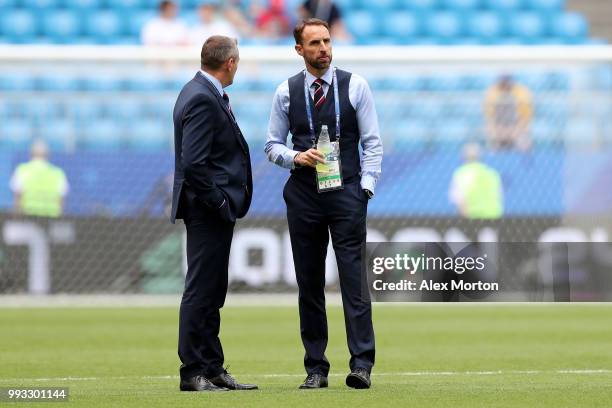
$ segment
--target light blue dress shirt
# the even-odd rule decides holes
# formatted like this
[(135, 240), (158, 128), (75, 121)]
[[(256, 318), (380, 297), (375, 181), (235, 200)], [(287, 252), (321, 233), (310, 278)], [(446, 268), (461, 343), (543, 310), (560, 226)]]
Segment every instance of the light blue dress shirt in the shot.
[(203, 70), (200, 70), (200, 74), (201, 72), (205, 77), (207, 79), (213, 84), (219, 93), (220, 96), (223, 96), (224, 92), (223, 87), (220, 81), (215, 77)]
[[(358, 75), (352, 73), (349, 85), (349, 100), (356, 112), (362, 150), (361, 163), (361, 187), (374, 193), (376, 184), (380, 176), (383, 151), (378, 122), (374, 101), (371, 91), (365, 79)], [(294, 158), (299, 152), (291, 149), (287, 146), (287, 139), (289, 132), (289, 106), (290, 102), (288, 80), (279, 85), (274, 96), (272, 106), (265, 149), (265, 153), (270, 161), (284, 168), (295, 169)], [(329, 68), (321, 78), (324, 82), (323, 87), (324, 94), (327, 95), (333, 80), (333, 69)], [(311, 86), (317, 78), (306, 70), (306, 78), (310, 93), (314, 98), (314, 90)]]

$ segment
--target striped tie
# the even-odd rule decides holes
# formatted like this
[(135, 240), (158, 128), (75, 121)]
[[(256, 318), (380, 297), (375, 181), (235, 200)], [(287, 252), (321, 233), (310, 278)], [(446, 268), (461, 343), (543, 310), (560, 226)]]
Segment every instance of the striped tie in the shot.
[(314, 81), (313, 85), (314, 89), (314, 96), (315, 106), (318, 110), (323, 105), (325, 101), (325, 97), (323, 89), (323, 85), (324, 81), (319, 78)]

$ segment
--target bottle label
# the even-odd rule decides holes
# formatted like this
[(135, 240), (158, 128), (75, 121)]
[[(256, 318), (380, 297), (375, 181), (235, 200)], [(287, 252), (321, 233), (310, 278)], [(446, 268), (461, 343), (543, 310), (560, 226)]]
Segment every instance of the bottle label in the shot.
[(322, 153), (325, 155), (326, 163), (321, 163), (317, 164), (316, 169), (317, 189), (319, 193), (321, 193), (334, 190), (343, 189), (343, 182), (341, 168), (339, 142), (331, 142), (328, 147), (322, 149)]

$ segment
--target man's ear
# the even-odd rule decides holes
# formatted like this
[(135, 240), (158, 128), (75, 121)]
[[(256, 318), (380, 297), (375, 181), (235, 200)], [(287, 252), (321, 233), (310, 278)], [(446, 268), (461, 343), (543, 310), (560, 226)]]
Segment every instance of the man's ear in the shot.
[(296, 44), (295, 47), (296, 52), (301, 56), (303, 57), (303, 48), (301, 44)]

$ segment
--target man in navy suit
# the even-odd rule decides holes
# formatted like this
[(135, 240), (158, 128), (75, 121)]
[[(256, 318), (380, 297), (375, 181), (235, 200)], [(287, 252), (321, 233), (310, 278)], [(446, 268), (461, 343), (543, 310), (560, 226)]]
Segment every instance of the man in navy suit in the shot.
[(187, 256), (188, 268), (180, 310), (179, 327), (180, 386), (181, 391), (208, 391), (256, 389), (255, 385), (238, 383), (223, 367), (224, 355), (218, 335), (220, 327), (220, 309), (224, 303), (227, 291), (229, 254), (236, 219), (245, 216), (250, 206), (252, 194), (252, 179), (249, 149), (232, 112), (228, 96), (223, 89), (232, 84), (238, 67), (239, 55), (236, 40), (221, 36), (212, 36), (203, 45), (201, 55), (201, 70), (182, 88), (174, 108), (175, 166), (171, 220), (184, 219), (187, 233)]

